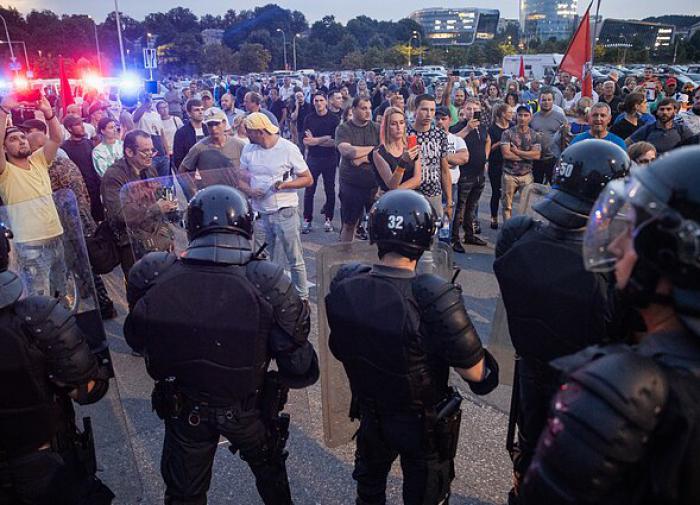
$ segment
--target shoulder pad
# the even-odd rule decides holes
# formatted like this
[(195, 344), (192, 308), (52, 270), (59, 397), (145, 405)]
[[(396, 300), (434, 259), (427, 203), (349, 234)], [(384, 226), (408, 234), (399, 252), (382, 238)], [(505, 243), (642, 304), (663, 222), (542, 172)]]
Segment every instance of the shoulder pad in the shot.
[(662, 369), (650, 358), (628, 351), (607, 354), (586, 364), (574, 372), (553, 399), (550, 418), (540, 438), (536, 453), (523, 484), (523, 499), (528, 503), (614, 503), (608, 499), (615, 493), (619, 492), (625, 477), (645, 455), (648, 441), (656, 427), (669, 394), (668, 382)]
[(263, 296), (264, 298), (274, 306), (273, 301), (287, 293), (292, 285), (290, 280), (284, 272), (283, 268), (273, 262), (266, 260), (258, 260), (249, 262), (245, 267), (247, 278)]
[(71, 318), (72, 313), (64, 307), (54, 298), (43, 296), (31, 296), (17, 302), (14, 308), (15, 313), (21, 320), (24, 328), (29, 331), (32, 336), (36, 338), (41, 338), (45, 335), (50, 335), (65, 324)]
[(340, 267), (332, 281), (331, 280), (330, 291), (332, 291), (338, 284), (347, 279), (362, 273), (367, 273), (371, 271), (371, 266), (357, 262), (353, 262), (344, 265)]
[(495, 253), (495, 257), (497, 258), (506, 253), (511, 248), (514, 243), (518, 240), (538, 222), (529, 216), (525, 215), (519, 215), (512, 218), (505, 223), (497, 238)]
[(153, 282), (168, 268), (178, 260), (174, 253), (164, 252), (151, 252), (142, 257), (132, 268), (129, 273), (128, 285), (133, 285), (136, 289), (147, 290)]
[(412, 291), (420, 312), (421, 328), (429, 343), (439, 355), (446, 359), (450, 366), (464, 368), (470, 368), (478, 363), (484, 357), (484, 350), (463, 303), (461, 291), (459, 287), (433, 274), (423, 274), (416, 277), (412, 284)]

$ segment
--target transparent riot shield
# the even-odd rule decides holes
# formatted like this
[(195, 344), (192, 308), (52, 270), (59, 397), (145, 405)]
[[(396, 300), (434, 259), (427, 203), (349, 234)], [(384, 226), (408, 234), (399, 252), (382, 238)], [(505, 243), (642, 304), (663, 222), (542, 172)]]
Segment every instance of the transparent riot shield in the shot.
[(131, 182), (123, 187), (120, 192), (120, 200), (128, 234), (135, 259), (139, 259), (149, 252), (162, 251), (171, 251), (179, 253), (185, 250), (188, 244), (184, 220), (189, 200), (198, 191), (212, 185), (220, 184), (237, 187), (237, 176), (232, 168), (196, 171), (175, 176), (159, 177)]
[(0, 220), (12, 233), (9, 269), (20, 276), (23, 286), (22, 298), (35, 295), (55, 297), (66, 308), (72, 312), (92, 351), (110, 376), (108, 393), (94, 405), (79, 406), (66, 399), (65, 410), (74, 410), (78, 434), (75, 443), (61, 449), (72, 451), (89, 472), (93, 472), (117, 495), (114, 503), (135, 504), (142, 496), (142, 485), (121, 400), (117, 378), (118, 374), (113, 364), (100, 314), (98, 301), (75, 196), (71, 190), (62, 190), (51, 195), (11, 205), (0, 207)]
[[(321, 376), (322, 408), (324, 441), (327, 447), (334, 448), (350, 442), (357, 428), (357, 423), (350, 420), (349, 415), (351, 395), (348, 379), (342, 364), (332, 354), (328, 345), (330, 331), (326, 314), (325, 297), (329, 292), (331, 283), (341, 266), (355, 262), (370, 264), (378, 262), (376, 245), (358, 241), (350, 243), (342, 243), (325, 246), (319, 249), (316, 255), (318, 305), (318, 323), (319, 331), (318, 342)], [(432, 272), (450, 281), (453, 273), (452, 249), (447, 245), (435, 239), (432, 251), (434, 266)]]
[[(496, 358), (500, 367), (500, 384), (512, 385), (514, 369), (514, 349), (511, 342), (509, 331), (506, 311), (500, 294), (497, 300), (487, 348)], [(517, 209), (517, 214), (524, 214), (536, 219), (540, 216), (531, 208), (544, 198), (550, 190), (549, 186), (538, 184), (531, 184), (522, 192)]]

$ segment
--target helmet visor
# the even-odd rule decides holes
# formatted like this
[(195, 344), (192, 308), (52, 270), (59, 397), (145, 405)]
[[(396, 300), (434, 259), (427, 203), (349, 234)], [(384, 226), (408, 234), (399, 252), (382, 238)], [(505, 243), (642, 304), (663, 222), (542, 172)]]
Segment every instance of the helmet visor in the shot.
[(608, 272), (613, 270), (618, 257), (609, 246), (619, 237), (630, 232), (633, 226), (631, 207), (627, 200), (627, 193), (624, 180), (616, 179), (607, 184), (592, 209), (584, 235), (583, 250), (584, 265), (587, 270), (595, 272)]

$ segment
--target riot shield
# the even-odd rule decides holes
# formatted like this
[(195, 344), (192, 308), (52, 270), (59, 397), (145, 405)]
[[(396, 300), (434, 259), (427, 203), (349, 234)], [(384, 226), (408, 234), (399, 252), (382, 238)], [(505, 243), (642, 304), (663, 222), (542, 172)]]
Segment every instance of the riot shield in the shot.
[[(354, 262), (369, 264), (376, 263), (378, 259), (376, 245), (357, 241), (350, 243), (342, 243), (325, 246), (319, 249), (316, 255), (318, 323), (318, 345), (321, 375), (322, 408), (324, 441), (327, 447), (334, 448), (350, 442), (357, 428), (357, 423), (350, 420), (349, 415), (351, 395), (348, 379), (342, 364), (331, 353), (328, 345), (330, 331), (326, 315), (325, 297), (329, 292), (331, 283), (341, 266)], [(446, 244), (435, 240), (432, 250), (434, 267), (432, 272), (448, 280), (452, 279), (453, 265), (452, 249)]]
[[(496, 306), (492, 322), (491, 331), (487, 347), (496, 358), (500, 367), (500, 384), (512, 385), (514, 370), (514, 351), (510, 337), (506, 311), (500, 294), (496, 302)], [(541, 184), (531, 184), (525, 188), (521, 195), (516, 214), (524, 214), (536, 219), (540, 216), (531, 208), (546, 196), (551, 187)]]
[(61, 450), (72, 451), (86, 471), (95, 473), (117, 496), (114, 503), (135, 503), (142, 498), (142, 486), (120, 397), (116, 371), (111, 358), (99, 307), (75, 195), (71, 190), (61, 190), (53, 194), (0, 208), (0, 219), (12, 232), (9, 269), (18, 274), (23, 284), (23, 296), (42, 295), (57, 298), (61, 304), (72, 312), (92, 351), (111, 377), (107, 394), (99, 402), (89, 406), (78, 406), (66, 398), (64, 403), (66, 411), (74, 410), (77, 430), (76, 442), (68, 445), (61, 443)]
[(180, 253), (185, 250), (188, 244), (184, 220), (189, 199), (198, 191), (212, 185), (220, 184), (237, 187), (236, 173), (230, 168), (197, 171), (175, 176), (160, 177), (136, 181), (124, 185), (120, 192), (120, 200), (127, 230), (135, 260), (139, 259), (149, 252), (162, 251), (169, 251)]

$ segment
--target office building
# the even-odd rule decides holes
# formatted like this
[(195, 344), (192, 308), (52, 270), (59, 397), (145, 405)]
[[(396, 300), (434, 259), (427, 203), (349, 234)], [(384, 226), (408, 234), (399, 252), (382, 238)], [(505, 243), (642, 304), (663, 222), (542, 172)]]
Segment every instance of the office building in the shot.
[(557, 40), (568, 39), (572, 35), (578, 20), (577, 12), (578, 0), (520, 0), (520, 18), (521, 32), (525, 40), (539, 39), (541, 41), (546, 41), (552, 38)]
[(671, 25), (659, 23), (631, 20), (612, 19), (608, 18), (603, 20), (599, 26), (597, 38), (597, 43), (606, 47), (627, 47), (640, 46), (648, 50), (653, 50), (665, 47), (669, 47), (673, 42), (675, 34), (675, 27)]
[(494, 9), (468, 8), (427, 8), (412, 12), (409, 17), (420, 24), (426, 37), (432, 45), (469, 45), (480, 40), (492, 40), (497, 32), (499, 20), (499, 11)]

